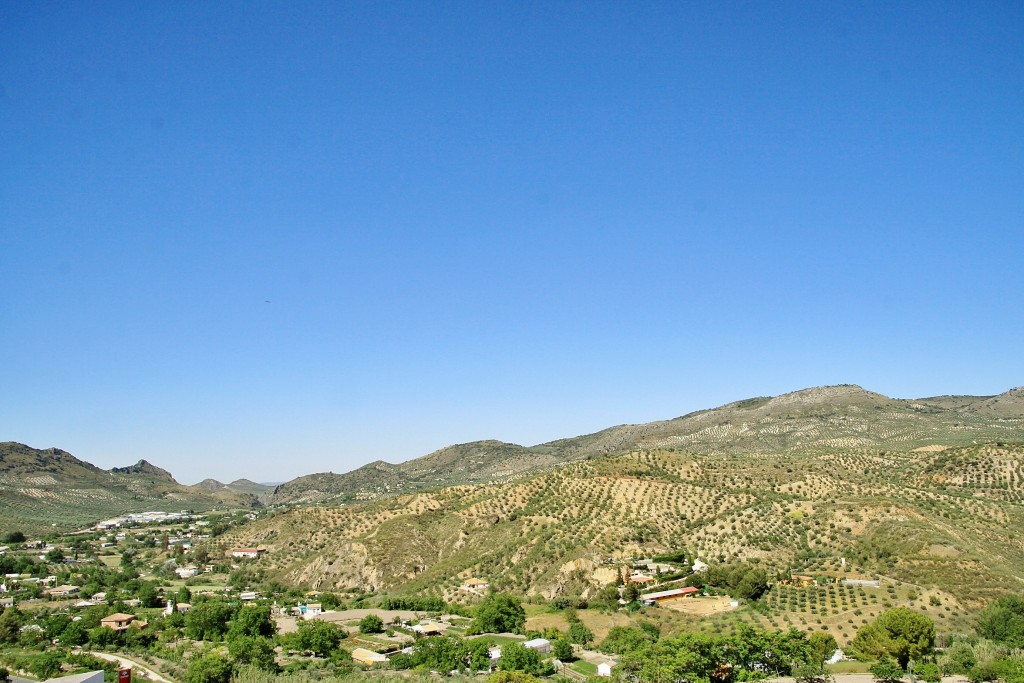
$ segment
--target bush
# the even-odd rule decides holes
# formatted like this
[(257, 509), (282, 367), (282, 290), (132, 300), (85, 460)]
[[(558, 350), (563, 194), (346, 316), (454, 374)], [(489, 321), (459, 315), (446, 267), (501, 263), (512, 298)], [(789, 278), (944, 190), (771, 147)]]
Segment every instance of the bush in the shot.
[(194, 660), (189, 665), (186, 675), (186, 683), (230, 683), (232, 668), (231, 662), (226, 658), (213, 652), (209, 652)]
[(366, 634), (383, 632), (384, 628), (383, 620), (377, 615), (373, 614), (368, 614), (360, 621), (359, 626), (360, 632)]
[(938, 666), (935, 663), (927, 662), (913, 666), (913, 673), (919, 678), (929, 683), (937, 683), (941, 680), (942, 676)]
[(1011, 595), (999, 598), (989, 605), (981, 614), (978, 619), (978, 632), (986, 638), (1015, 647), (1024, 647), (1024, 596)]
[(890, 657), (883, 657), (868, 669), (877, 683), (897, 683), (902, 680), (904, 672), (896, 660)]
[(829, 683), (835, 679), (822, 662), (818, 663), (801, 663), (793, 667), (792, 673), (796, 683)]

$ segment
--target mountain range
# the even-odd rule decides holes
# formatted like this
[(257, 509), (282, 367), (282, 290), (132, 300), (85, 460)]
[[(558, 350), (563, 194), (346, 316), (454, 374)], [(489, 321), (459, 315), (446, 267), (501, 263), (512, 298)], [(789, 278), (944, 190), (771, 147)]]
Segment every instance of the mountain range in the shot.
[(960, 445), (1007, 440), (1024, 442), (1024, 388), (1013, 389), (997, 396), (943, 396), (915, 399), (893, 399), (851, 384), (806, 389), (773, 397), (752, 398), (666, 420), (642, 424), (618, 425), (592, 434), (562, 439), (530, 447), (490, 440), (454, 445), (397, 465), (378, 460), (346, 474), (321, 473), (298, 477), (260, 496), (265, 504), (363, 500), (459, 483), (498, 481), (582, 459), (626, 453), (638, 449), (678, 449), (706, 455), (729, 455), (859, 447), (904, 449), (932, 445)]
[(752, 398), (662, 421), (611, 427), (601, 431), (529, 447), (492, 440), (454, 445), (397, 465), (377, 460), (345, 474), (321, 473), (303, 476), (271, 488), (242, 478), (227, 485), (209, 478), (192, 487), (177, 483), (170, 473), (142, 459), (132, 466), (102, 470), (58, 448), (39, 450), (14, 442), (0, 443), (0, 526), (19, 524), (29, 529), (77, 527), (114, 514), (158, 508), (188, 508), (202, 510), (225, 506), (294, 505), (371, 500), (458, 484), (505, 482), (579, 461), (645, 450), (668, 450), (721, 458), (743, 455), (816, 452), (843, 449), (900, 449), (965, 446), (982, 443), (1024, 442), (1024, 389), (1017, 388), (995, 396), (943, 396), (915, 399), (893, 399), (851, 384), (806, 389), (773, 397)]

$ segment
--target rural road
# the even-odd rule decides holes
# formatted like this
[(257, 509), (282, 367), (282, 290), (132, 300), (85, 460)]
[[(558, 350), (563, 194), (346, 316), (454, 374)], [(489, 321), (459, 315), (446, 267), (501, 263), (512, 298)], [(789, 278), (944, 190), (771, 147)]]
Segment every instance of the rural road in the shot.
[(131, 668), (141, 677), (161, 683), (176, 683), (142, 664), (138, 662), (121, 655), (114, 655), (107, 653), (95, 651), (83, 651), (84, 654), (89, 654), (108, 661), (116, 662), (123, 668)]

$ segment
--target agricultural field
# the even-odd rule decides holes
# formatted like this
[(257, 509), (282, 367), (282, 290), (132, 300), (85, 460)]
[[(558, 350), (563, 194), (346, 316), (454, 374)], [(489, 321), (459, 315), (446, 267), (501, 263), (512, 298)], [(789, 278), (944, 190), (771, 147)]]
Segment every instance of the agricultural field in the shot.
[(1023, 577), (1024, 541), (1004, 529), (1024, 526), (1024, 511), (1020, 504), (1022, 448), (1013, 445), (990, 444), (937, 450), (881, 451), (859, 448), (764, 455), (717, 457), (670, 450), (648, 450), (570, 463), (549, 472), (499, 484), (462, 485), (357, 505), (305, 507), (277, 512), (215, 540), (212, 549), (258, 544), (269, 551), (259, 562), (270, 577), (315, 589), (422, 593), (470, 603), (477, 598), (461, 588), (467, 577), (487, 577), (498, 590), (543, 596), (594, 594), (609, 571), (663, 551), (685, 549), (690, 557), (716, 564), (740, 561), (757, 563), (775, 578), (797, 573), (845, 578), (887, 577), (879, 594), (824, 586), (801, 593), (780, 585), (765, 598), (766, 614), (743, 609), (711, 618), (725, 623), (738, 617), (756, 623), (823, 628), (848, 637), (863, 620), (894, 604), (920, 604), (953, 627), (981, 602), (1014, 588)]

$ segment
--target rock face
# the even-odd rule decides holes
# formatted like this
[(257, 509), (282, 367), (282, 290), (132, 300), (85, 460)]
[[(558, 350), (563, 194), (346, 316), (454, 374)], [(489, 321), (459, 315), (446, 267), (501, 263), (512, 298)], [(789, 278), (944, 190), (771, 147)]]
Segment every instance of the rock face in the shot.
[(120, 468), (115, 467), (110, 470), (111, 474), (138, 475), (149, 478), (163, 479), (172, 482), (177, 483), (169, 472), (150, 463), (144, 459), (140, 459), (136, 464)]

